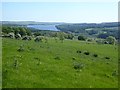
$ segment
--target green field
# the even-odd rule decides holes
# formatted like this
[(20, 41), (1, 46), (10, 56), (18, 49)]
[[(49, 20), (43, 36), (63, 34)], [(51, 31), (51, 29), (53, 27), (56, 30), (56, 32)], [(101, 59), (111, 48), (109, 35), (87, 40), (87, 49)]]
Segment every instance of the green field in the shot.
[[(114, 72), (118, 70), (118, 47), (113, 45), (92, 43), (87, 43), (83, 41), (73, 40), (65, 40), (62, 44), (59, 40), (57, 43), (54, 39), (50, 38), (47, 43), (41, 42), (27, 41), (4, 38), (3, 37), (2, 46), (2, 62), (3, 72), (2, 70), (3, 78), (3, 82), (2, 84), (3, 88), (117, 88), (118, 86), (118, 81), (117, 74)], [(83, 66), (84, 67), (75, 69), (75, 65), (78, 66), (82, 64)], [(85, 51), (89, 51), (89, 55), (85, 55), (84, 53)], [(17, 50), (21, 47), (23, 47), (22, 48), (21, 52)], [(93, 54), (97, 54), (98, 56), (97, 57), (93, 56)], [(82, 53), (77, 53), (78, 49)], [(107, 59), (104, 57), (108, 57)]]

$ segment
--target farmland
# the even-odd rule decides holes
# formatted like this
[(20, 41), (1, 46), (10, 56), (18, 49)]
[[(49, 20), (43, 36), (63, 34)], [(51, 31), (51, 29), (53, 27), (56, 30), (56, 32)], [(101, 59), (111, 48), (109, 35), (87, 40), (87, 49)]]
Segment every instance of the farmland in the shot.
[[(3, 78), (2, 76), (3, 81), (2, 86), (4, 88), (117, 88), (118, 86), (118, 80), (117, 76), (118, 66), (118, 49), (117, 45), (103, 44), (97, 44), (96, 42), (92, 42), (88, 43), (85, 41), (71, 40), (65, 39), (62, 44), (60, 40), (57, 40), (57, 41), (53, 38), (48, 38), (48, 42), (47, 43), (43, 42), (36, 42), (33, 40), (30, 41), (26, 40), (19, 40), (7, 38), (2, 38), (2, 68), (3, 66), (2, 72)], [(22, 47), (22, 50), (18, 50), (21, 49)]]

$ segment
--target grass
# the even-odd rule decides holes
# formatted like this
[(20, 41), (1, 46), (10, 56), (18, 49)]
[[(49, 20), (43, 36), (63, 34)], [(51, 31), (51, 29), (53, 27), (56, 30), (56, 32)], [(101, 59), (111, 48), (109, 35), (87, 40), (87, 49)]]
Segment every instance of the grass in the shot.
[[(112, 73), (116, 70), (118, 70), (118, 66), (117, 68), (118, 62), (118, 54), (117, 49), (114, 48), (118, 46), (108, 45), (101, 45), (94, 43), (86, 44), (86, 42), (73, 40), (65, 40), (62, 44), (59, 40), (57, 43), (54, 39), (50, 38), (47, 43), (42, 42), (26, 41), (18, 40), (3, 38), (3, 42), (2, 51), (3, 49), (2, 56), (3, 77), (3, 88), (114, 88), (118, 87), (118, 80), (117, 76), (112, 76)], [(74, 67), (74, 63), (80, 63), (84, 64), (84, 68), (80, 69), (75, 69)], [(22, 52), (16, 51), (21, 48), (21, 46), (25, 49)], [(85, 55), (83, 51), (87, 51), (91, 54)], [(96, 54), (100, 57), (93, 57), (93, 54)], [(110, 59), (105, 59), (105, 57), (110, 57)], [(80, 49), (81, 53), (77, 53)]]
[(2, 38), (0, 36), (0, 89), (2, 89)]

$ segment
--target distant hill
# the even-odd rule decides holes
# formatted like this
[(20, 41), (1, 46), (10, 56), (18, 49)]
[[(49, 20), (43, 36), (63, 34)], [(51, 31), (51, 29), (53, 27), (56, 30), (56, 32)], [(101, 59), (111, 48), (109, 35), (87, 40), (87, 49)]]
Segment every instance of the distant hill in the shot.
[(118, 22), (113, 22), (99, 23), (71, 23), (57, 22), (43, 22), (29, 21), (0, 21), (0, 24), (5, 25), (3, 24), (8, 25), (56, 25), (57, 28), (61, 30), (62, 29), (69, 28), (67, 27), (73, 28), (77, 28), (75, 27), (80, 28), (95, 28), (98, 27), (96, 28), (101, 27), (99, 28), (103, 27), (101, 28), (106, 27), (118, 27)]
[[(52, 28), (54, 27), (50, 27), (50, 26), (54, 26), (55, 29), (56, 27), (57, 29), (57, 31), (63, 31), (61, 32), (71, 33), (75, 35), (80, 35), (80, 34), (85, 36), (88, 37), (97, 37), (101, 35), (114, 36), (117, 40), (119, 36), (118, 35), (118, 23), (120, 27), (120, 23), (116, 22), (112, 22), (98, 23), (72, 23), (56, 22), (43, 22), (27, 21), (3, 21), (1, 22), (0, 22), (4, 27), (4, 25), (7, 26), (24, 26), (28, 28), (33, 32), (34, 32), (42, 30), (51, 30), (51, 28), (54, 29)], [(34, 25), (38, 26), (37, 25), (39, 26), (39, 27), (35, 28), (35, 26)], [(34, 27), (28, 27), (29, 25), (32, 26), (34, 26)], [(42, 25), (42, 29), (41, 27), (40, 29), (40, 25)]]
[[(67, 23), (59, 25), (56, 25), (56, 28), (62, 31), (67, 32), (67, 31), (79, 33), (79, 32), (83, 32), (87, 29), (94, 28), (109, 28), (118, 27), (118, 22), (110, 22), (106, 23)], [(119, 25), (120, 25), (120, 24), (119, 23)]]
[(73, 24), (69, 23), (68, 23), (56, 26), (59, 30), (60, 29), (70, 28), (68, 29), (72, 28), (70, 29), (77, 28), (97, 28), (110, 27), (118, 27), (118, 22), (111, 22), (107, 23), (98, 23), (100, 24), (94, 23), (71, 23)]
[(46, 25), (47, 23), (47, 25), (58, 24), (65, 24), (62, 22), (41, 22), (29, 21), (1, 21), (0, 24), (15, 25), (40, 25), (38, 24), (42, 25)]

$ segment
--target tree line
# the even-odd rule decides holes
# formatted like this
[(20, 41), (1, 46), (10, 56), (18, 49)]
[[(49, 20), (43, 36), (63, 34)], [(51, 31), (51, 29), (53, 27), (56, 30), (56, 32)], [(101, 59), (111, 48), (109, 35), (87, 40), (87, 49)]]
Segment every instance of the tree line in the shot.
[(19, 34), (22, 36), (28, 35), (28, 36), (32, 35), (31, 31), (27, 28), (26, 27), (12, 26), (4, 26), (3, 24), (2, 29), (2, 33), (4, 34), (8, 34), (12, 32), (16, 35)]

